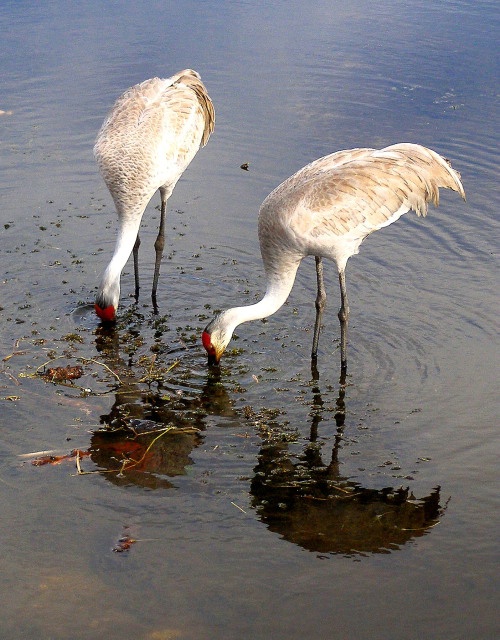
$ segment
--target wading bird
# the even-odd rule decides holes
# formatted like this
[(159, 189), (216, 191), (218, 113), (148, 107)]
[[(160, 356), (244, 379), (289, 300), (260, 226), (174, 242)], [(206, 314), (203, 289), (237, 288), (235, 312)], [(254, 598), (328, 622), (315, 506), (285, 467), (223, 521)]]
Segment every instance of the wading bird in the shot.
[(96, 297), (95, 308), (97, 315), (104, 321), (111, 322), (115, 320), (120, 294), (120, 278), (122, 270), (133, 250), (136, 300), (139, 293), (138, 253), (140, 243), (139, 228), (147, 204), (159, 188), (161, 199), (161, 215), (158, 235), (155, 242), (156, 256), (152, 292), (153, 307), (157, 312), (156, 295), (160, 266), (164, 245), (165, 219), (167, 201), (180, 177), (194, 157), (200, 146), (205, 146), (214, 128), (215, 118), (213, 104), (197, 72), (187, 68), (167, 79), (152, 78), (130, 88), (116, 101), (101, 128), (94, 147), (94, 155), (103, 178), (112, 196), (119, 218), (118, 234), (113, 256), (103, 274)]
[(215, 317), (207, 326), (202, 335), (202, 342), (208, 354), (209, 365), (218, 363), (236, 327), (244, 322), (266, 317), (276, 312), (285, 302), (293, 286), (297, 270), (302, 259), (309, 255), (315, 256), (317, 280), (316, 315), (312, 352), (313, 364), (316, 360), (322, 315), (326, 300), (323, 278), (322, 257), (329, 258), (336, 263), (339, 278), (341, 303), (338, 315), (341, 328), (341, 377), (345, 377), (347, 369), (347, 328), (349, 313), (345, 277), (345, 269), (348, 258), (358, 252), (360, 244), (367, 235), (392, 223), (409, 210), (413, 210), (420, 216), (426, 216), (428, 201), (438, 205), (440, 187), (456, 190), (465, 200), (465, 194), (459, 173), (452, 168), (449, 162), (432, 150), (416, 144), (400, 143), (379, 150), (363, 148), (337, 152), (312, 162), (279, 185), (263, 202), (260, 209), (258, 223), (259, 242), (266, 276), (266, 291), (262, 300), (256, 304), (228, 309)]

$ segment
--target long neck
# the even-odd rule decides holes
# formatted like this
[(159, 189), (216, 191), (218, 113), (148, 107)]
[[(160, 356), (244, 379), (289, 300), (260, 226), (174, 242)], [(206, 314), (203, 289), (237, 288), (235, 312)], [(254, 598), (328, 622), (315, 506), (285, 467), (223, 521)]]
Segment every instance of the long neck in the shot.
[(135, 219), (121, 222), (113, 255), (106, 271), (119, 276), (125, 265), (133, 249), (137, 236), (140, 224), (141, 216), (137, 216)]
[(119, 282), (121, 273), (133, 249), (137, 236), (142, 216), (142, 211), (138, 211), (131, 215), (120, 215), (119, 220), (119, 228), (114, 253), (102, 276), (97, 296), (99, 303), (105, 305), (112, 304), (117, 308), (120, 288)]
[(267, 273), (267, 283), (266, 292), (263, 298), (257, 303), (252, 305), (234, 308), (230, 309), (224, 313), (225, 319), (232, 332), (238, 325), (252, 320), (261, 319), (270, 316), (280, 309), (287, 299), (293, 286), (297, 270), (300, 263), (300, 259), (286, 263), (281, 270), (274, 269), (273, 271)]

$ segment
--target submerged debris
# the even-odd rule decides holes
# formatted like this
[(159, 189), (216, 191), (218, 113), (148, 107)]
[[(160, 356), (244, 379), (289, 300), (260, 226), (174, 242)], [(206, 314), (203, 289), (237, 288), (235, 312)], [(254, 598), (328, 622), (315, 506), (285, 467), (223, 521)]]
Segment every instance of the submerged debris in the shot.
[(132, 544), (136, 543), (137, 541), (136, 539), (132, 538), (127, 534), (118, 539), (117, 543), (113, 548), (113, 552), (121, 553), (127, 551), (131, 548)]
[(69, 454), (61, 455), (55, 455), (51, 454), (45, 455), (40, 456), (31, 461), (32, 466), (43, 466), (48, 464), (55, 465), (61, 464), (62, 462), (76, 458), (78, 459), (82, 457), (89, 456), (91, 452), (74, 449)]
[(59, 367), (52, 367), (40, 375), (45, 379), (52, 382), (61, 382), (73, 380), (78, 379), (83, 376), (83, 367), (76, 365), (75, 366)]

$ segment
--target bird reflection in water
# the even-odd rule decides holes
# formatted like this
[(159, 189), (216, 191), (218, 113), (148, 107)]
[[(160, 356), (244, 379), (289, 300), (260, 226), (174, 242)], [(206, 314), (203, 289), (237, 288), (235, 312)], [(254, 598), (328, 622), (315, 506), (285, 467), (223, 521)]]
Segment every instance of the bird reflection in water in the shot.
[(314, 362), (311, 374), (314, 382), (309, 441), (298, 456), (293, 456), (284, 442), (263, 444), (251, 483), (252, 505), (270, 531), (280, 534), (282, 538), (313, 552), (333, 554), (354, 555), (374, 553), (387, 553), (422, 535), (438, 522), (444, 510), (440, 505), (440, 487), (421, 499), (416, 499), (409, 487), (377, 489), (366, 487), (341, 474), (339, 470), (339, 457), (345, 420), (345, 378), (341, 376), (335, 414), (336, 430), (331, 458), (324, 462), (318, 441), (318, 427), (323, 418), (323, 402), (319, 385), (319, 375)]
[[(341, 474), (339, 458), (341, 453), (346, 414), (345, 398), (346, 388), (345, 379), (341, 379), (334, 414), (335, 429), (331, 454), (326, 461), (319, 437), (320, 424), (330, 421), (331, 411), (324, 405), (317, 367), (312, 363), (312, 391), (309, 434), (306, 443), (297, 455), (297, 441), (292, 447), (275, 433), (270, 423), (266, 429), (255, 429), (262, 439), (249, 488), (251, 505), (259, 518), (271, 532), (279, 534), (285, 540), (317, 553), (352, 555), (390, 552), (424, 534), (438, 522), (444, 511), (440, 503), (440, 487), (422, 498), (416, 498), (409, 487), (374, 489)], [(110, 368), (119, 371), (121, 383), (115, 394), (115, 401), (109, 413), (101, 417), (103, 427), (93, 433), (88, 453), (103, 475), (112, 483), (122, 486), (133, 484), (150, 489), (170, 488), (174, 486), (172, 478), (186, 474), (186, 469), (194, 463), (190, 455), (203, 442), (207, 416), (232, 417), (239, 421), (240, 415), (223, 383), (225, 373), (219, 369), (209, 372), (197, 392), (173, 402), (164, 398), (160, 384), (157, 391), (146, 391), (134, 368), (125, 364), (119, 354), (118, 330), (101, 328), (98, 333), (97, 346)]]
[(198, 431), (190, 431), (166, 427), (153, 421), (145, 420), (131, 420), (126, 428), (111, 430), (98, 430), (92, 434), (89, 451), (91, 460), (101, 469), (107, 471), (103, 475), (114, 484), (121, 486), (132, 484), (150, 489), (171, 488), (175, 485), (168, 478), (185, 475), (187, 467), (193, 464), (190, 453), (202, 443), (202, 437)]
[[(90, 457), (109, 481), (121, 486), (133, 484), (152, 489), (174, 487), (169, 478), (186, 474), (186, 468), (192, 465), (191, 452), (202, 444), (206, 417), (211, 414), (226, 415), (233, 413), (230, 400), (225, 390), (214, 377), (209, 377), (203, 388), (178, 396), (170, 392), (166, 393), (161, 381), (157, 381), (157, 390), (148, 389), (132, 362), (125, 362), (120, 352), (120, 332), (117, 328), (104, 326), (98, 328), (96, 335), (96, 347), (111, 371), (120, 371), (118, 386), (115, 391), (115, 400), (109, 412), (101, 417), (102, 428), (93, 432), (89, 449)], [(176, 381), (176, 372), (171, 370), (172, 387), (181, 387), (181, 373)]]

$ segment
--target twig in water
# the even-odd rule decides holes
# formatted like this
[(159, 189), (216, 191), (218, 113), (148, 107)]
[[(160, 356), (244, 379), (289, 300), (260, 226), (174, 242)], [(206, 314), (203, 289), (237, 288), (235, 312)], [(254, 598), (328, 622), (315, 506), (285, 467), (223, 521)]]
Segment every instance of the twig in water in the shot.
[(231, 504), (241, 511), (242, 513), (246, 514), (247, 512), (242, 508), (234, 502), (232, 501), (231, 500)]
[(119, 376), (108, 366), (106, 364), (96, 360), (92, 358), (83, 358), (81, 357), (76, 359), (84, 363), (86, 363), (91, 362), (95, 364), (99, 365), (105, 368), (109, 373), (115, 377), (120, 384), (121, 385), (123, 384)]

